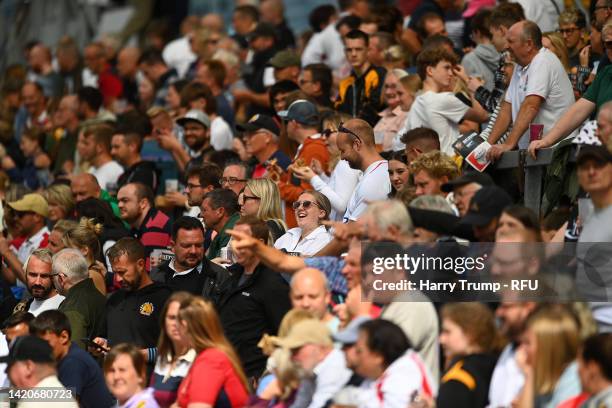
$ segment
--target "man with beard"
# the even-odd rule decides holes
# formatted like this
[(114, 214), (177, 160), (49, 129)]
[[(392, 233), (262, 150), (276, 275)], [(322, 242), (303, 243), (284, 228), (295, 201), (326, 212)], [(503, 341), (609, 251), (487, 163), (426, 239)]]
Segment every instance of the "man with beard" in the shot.
[(366, 121), (359, 119), (351, 119), (338, 128), (337, 144), (341, 154), (341, 159), (346, 160), (353, 169), (361, 170), (363, 174), (356, 187), (349, 201), (343, 220), (345, 222), (356, 221), (365, 210), (370, 202), (386, 199), (391, 190), (390, 180), (388, 176), (388, 162), (378, 154), (375, 143), (373, 129)]
[(179, 169), (187, 171), (191, 168), (201, 166), (207, 154), (215, 150), (210, 143), (210, 118), (203, 112), (199, 109), (191, 109), (186, 115), (176, 121), (177, 124), (183, 127), (185, 144), (192, 152), (187, 152), (183, 147), (176, 136), (169, 130), (158, 128), (159, 133), (158, 139), (162, 148), (169, 151), (174, 159), (177, 163)]
[(130, 234), (141, 241), (145, 248), (146, 264), (147, 270), (150, 270), (150, 258), (151, 252), (155, 249), (166, 249), (170, 243), (170, 233), (171, 223), (169, 217), (162, 212), (153, 207), (154, 200), (152, 191), (150, 187), (140, 183), (129, 183), (122, 187), (119, 191), (117, 195), (121, 218), (130, 225), (131, 229)]
[(53, 259), (53, 269), (54, 283), (59, 292), (67, 297), (61, 304), (58, 309), (66, 315), (70, 323), (72, 341), (83, 347), (82, 339), (87, 338), (91, 339), (99, 335), (105, 315), (105, 308), (106, 298), (98, 291), (89, 275), (89, 264), (79, 250), (71, 248), (67, 248), (58, 252)]
[(202, 295), (208, 274), (214, 275), (224, 269), (204, 258), (204, 228), (198, 218), (184, 216), (177, 219), (172, 226), (172, 239), (170, 245), (175, 258), (159, 266), (157, 274), (152, 279), (166, 284), (173, 292), (180, 291), (186, 291), (196, 295)]
[(106, 320), (101, 331), (105, 337), (97, 337), (93, 341), (106, 349), (121, 343), (131, 343), (142, 349), (146, 350), (148, 363), (153, 364), (155, 359), (156, 347), (160, 332), (160, 313), (172, 291), (165, 285), (152, 281), (145, 269), (145, 247), (136, 239), (130, 237), (120, 239), (109, 250), (107, 255), (121, 288), (110, 296), (106, 304)]
[(36, 316), (46, 310), (58, 309), (65, 298), (57, 292), (53, 284), (52, 277), (52, 252), (45, 248), (43, 249), (36, 249), (30, 256), (28, 260), (25, 272), (27, 289), (32, 296), (31, 298), (20, 302), (15, 306), (14, 313), (22, 311), (26, 311)]

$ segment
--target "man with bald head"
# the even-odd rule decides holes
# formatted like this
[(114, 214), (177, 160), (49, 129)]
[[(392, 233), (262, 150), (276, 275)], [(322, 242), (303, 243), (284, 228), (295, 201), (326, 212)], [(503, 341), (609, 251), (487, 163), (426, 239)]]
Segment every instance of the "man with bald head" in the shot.
[(346, 160), (353, 169), (361, 170), (363, 174), (356, 187), (350, 199), (343, 219), (344, 223), (356, 221), (365, 210), (369, 202), (385, 200), (391, 191), (391, 186), (388, 174), (388, 162), (381, 157), (376, 148), (373, 129), (367, 122), (361, 119), (351, 119), (338, 129), (337, 144), (341, 154), (341, 159)]
[(138, 84), (137, 80), (138, 66), (138, 62), (141, 54), (139, 48), (128, 46), (120, 50), (117, 56), (117, 63), (116, 67), (123, 86), (123, 98), (127, 103), (135, 106), (138, 101)]
[(291, 280), (290, 298), (293, 308), (310, 312), (317, 318), (324, 322), (333, 334), (337, 331), (340, 322), (338, 318), (331, 314), (329, 310), (329, 306), (331, 301), (331, 295), (326, 276), (320, 270), (313, 268), (304, 268), (294, 274)]
[(225, 26), (223, 18), (220, 14), (214, 13), (208, 13), (202, 17), (200, 23), (202, 27), (214, 32), (225, 32)]
[[(542, 46), (542, 34), (539, 27), (531, 21), (525, 20), (512, 25), (506, 35), (509, 50), (514, 60), (517, 64), (499, 113), (488, 140), (493, 145), (487, 154), (487, 158), (494, 160), (498, 159), (504, 152), (517, 148), (526, 150), (530, 141), (530, 124), (543, 125), (542, 134), (547, 134), (575, 101), (572, 85), (562, 64), (555, 54)], [(511, 124), (512, 128), (506, 140), (501, 144), (495, 144), (507, 130)]]
[(118, 205), (117, 200), (106, 191), (101, 188), (95, 176), (89, 173), (82, 173), (72, 177), (71, 182), (71, 188), (75, 201), (78, 203), (91, 198), (99, 199), (108, 203), (111, 207), (115, 216), (120, 217), (120, 211)]
[(33, 47), (28, 55), (28, 62), (31, 72), (29, 73), (30, 79), (38, 83), (43, 87), (45, 96), (52, 98), (58, 97), (62, 94), (63, 84), (63, 80), (60, 75), (53, 70), (52, 61), (52, 55), (48, 47), (39, 43)]
[(598, 113), (597, 118), (597, 136), (604, 146), (610, 147), (610, 137), (612, 134), (612, 100), (602, 105)]
[(284, 14), (284, 6), (282, 0), (262, 0), (259, 7), (261, 21), (269, 23), (273, 25), (275, 29), (278, 41), (277, 46), (280, 49), (291, 48), (295, 47), (295, 40), (294, 35), (290, 28), (287, 26)]

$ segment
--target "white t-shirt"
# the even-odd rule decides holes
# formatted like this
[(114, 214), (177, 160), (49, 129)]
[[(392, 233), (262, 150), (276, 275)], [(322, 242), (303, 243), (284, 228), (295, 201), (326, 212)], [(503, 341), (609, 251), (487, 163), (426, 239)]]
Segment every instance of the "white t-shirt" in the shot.
[[(510, 1), (518, 3), (522, 6), (526, 18), (531, 21), (535, 22), (540, 28), (543, 33), (554, 31), (558, 28), (558, 23), (559, 11), (563, 11), (565, 7), (563, 0), (512, 0)], [(554, 2), (558, 6), (555, 8)]]
[(211, 123), (211, 144), (215, 150), (232, 150), (233, 135), (232, 131), (229, 125), (221, 116), (217, 116)]
[(288, 252), (296, 252), (304, 256), (310, 256), (315, 254), (327, 245), (332, 239), (331, 235), (324, 226), (319, 226), (300, 241), (301, 232), (301, 228), (297, 227), (289, 230), (275, 241), (274, 247), (278, 249), (284, 249)]
[(191, 64), (197, 59), (197, 55), (192, 52), (190, 42), (188, 36), (184, 36), (175, 40), (174, 40), (167, 44), (162, 53), (163, 58), (167, 65), (172, 68), (175, 68), (180, 78), (183, 78), (186, 74)]
[(63, 301), (65, 297), (59, 294), (57, 294), (50, 298), (44, 300), (40, 300), (34, 299), (29, 307), (28, 312), (32, 313), (36, 317), (41, 313), (48, 310), (54, 310), (58, 309), (60, 305)]
[(118, 178), (122, 175), (124, 171), (123, 167), (113, 160), (108, 162), (97, 168), (91, 166), (88, 172), (96, 177), (101, 188), (105, 190), (117, 183)]
[(315, 33), (311, 38), (305, 48), (302, 54), (301, 59), (302, 67), (314, 63), (323, 63), (327, 65), (332, 69), (334, 76), (341, 78), (347, 77), (350, 72), (350, 66), (347, 61), (344, 50), (344, 45), (341, 37), (334, 24), (332, 23), (319, 33)]
[(29, 238), (24, 241), (20, 246), (18, 250), (14, 251), (18, 259), (25, 268), (25, 264), (32, 252), (41, 247), (41, 246), (46, 247), (48, 239), (50, 232), (48, 228), (45, 226)]
[(442, 92), (436, 93), (431, 91), (427, 91), (417, 96), (407, 116), (404, 127), (398, 133), (394, 142), (393, 151), (402, 150), (406, 147), (399, 139), (405, 132), (420, 127), (430, 128), (434, 130), (438, 133), (440, 141), (441, 151), (451, 156), (455, 154), (452, 145), (460, 135), (459, 128), (459, 123), (470, 108), (459, 99), (452, 92)]
[(509, 407), (521, 390), (524, 384), (524, 376), (516, 361), (514, 348), (510, 344), (506, 346), (498, 359), (492, 375), (489, 391), (489, 403), (488, 407), (492, 408), (503, 407)]
[(323, 194), (329, 199), (332, 206), (332, 210), (330, 214), (330, 220), (341, 221), (346, 210), (348, 202), (352, 195), (362, 173), (360, 170), (352, 169), (346, 160), (340, 160), (335, 167), (329, 179), (324, 174), (314, 176), (310, 181), (313, 188), (317, 191)]
[[(516, 66), (504, 100), (512, 105), (512, 119), (515, 123), (522, 104), (527, 96), (534, 95), (541, 96), (543, 100), (538, 115), (534, 118), (533, 123), (544, 125), (544, 134), (548, 133), (566, 111), (575, 101), (574, 93), (570, 80), (561, 63), (554, 53), (543, 47), (527, 67)], [(518, 145), (521, 150), (529, 146), (529, 129), (521, 136)], [(568, 136), (574, 137), (576, 130)]]
[(373, 163), (365, 170), (354, 191), (350, 199), (345, 213), (343, 218), (343, 222), (356, 221), (365, 210), (370, 202), (387, 199), (391, 189), (391, 185), (388, 172), (388, 161), (384, 160), (380, 160)]

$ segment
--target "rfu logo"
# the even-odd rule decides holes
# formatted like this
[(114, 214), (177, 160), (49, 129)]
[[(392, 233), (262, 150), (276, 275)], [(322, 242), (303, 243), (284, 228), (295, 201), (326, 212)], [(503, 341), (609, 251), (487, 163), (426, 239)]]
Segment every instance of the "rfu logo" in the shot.
[(250, 297), (250, 293), (246, 292), (245, 292), (240, 293), (244, 296)]

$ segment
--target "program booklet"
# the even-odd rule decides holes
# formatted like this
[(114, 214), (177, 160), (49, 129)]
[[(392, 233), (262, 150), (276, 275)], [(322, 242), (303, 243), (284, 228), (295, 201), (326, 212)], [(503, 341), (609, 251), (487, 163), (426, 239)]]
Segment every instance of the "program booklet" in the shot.
[(475, 132), (470, 133), (470, 134), (460, 137), (453, 145), (454, 150), (468, 163), (475, 169), (482, 173), (487, 168), (490, 163), (487, 159), (486, 156), (487, 151), (492, 147), (485, 139)]

